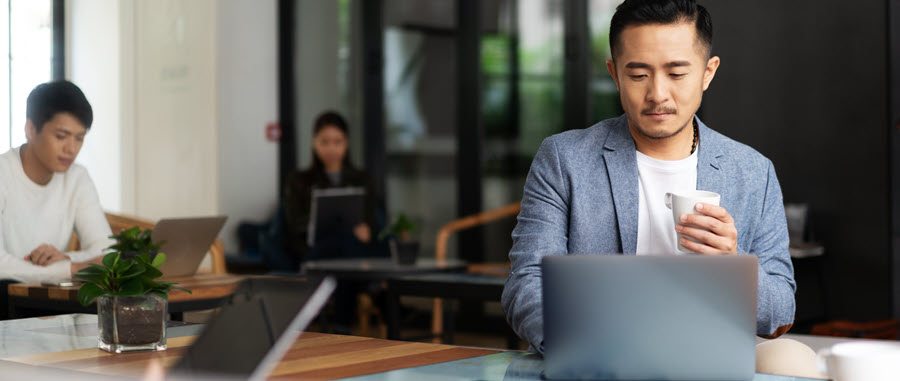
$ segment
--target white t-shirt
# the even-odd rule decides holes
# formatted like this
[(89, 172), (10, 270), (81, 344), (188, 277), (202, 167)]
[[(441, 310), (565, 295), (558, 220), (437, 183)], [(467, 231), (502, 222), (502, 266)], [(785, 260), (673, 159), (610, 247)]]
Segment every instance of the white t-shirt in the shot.
[(659, 254), (678, 254), (676, 232), (671, 210), (665, 206), (665, 193), (670, 192), (696, 190), (697, 177), (698, 149), (686, 159), (671, 161), (660, 160), (652, 158), (640, 152), (636, 152), (639, 177), (639, 211), (636, 255)]
[[(0, 155), (0, 279), (11, 279), (23, 282), (58, 281), (70, 278), (70, 261), (62, 261), (46, 266), (36, 266), (23, 259), (42, 243), (52, 245), (76, 262), (84, 261), (103, 254), (103, 250), (115, 242), (109, 238), (111, 231), (100, 204), (96, 189), (85, 168), (75, 163), (65, 173), (55, 173), (47, 185), (39, 185), (30, 180), (25, 173), (20, 158), (19, 147)], [(77, 233), (81, 246), (81, 251), (64, 253), (74, 229)]]

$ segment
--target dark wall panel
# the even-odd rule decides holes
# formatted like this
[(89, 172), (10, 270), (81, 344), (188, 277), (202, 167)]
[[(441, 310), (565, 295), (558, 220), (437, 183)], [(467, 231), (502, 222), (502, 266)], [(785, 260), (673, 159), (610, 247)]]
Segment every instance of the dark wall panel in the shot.
[(889, 4), (889, 37), (888, 42), (890, 58), (890, 67), (889, 71), (890, 85), (889, 97), (890, 105), (889, 121), (893, 127), (891, 131), (891, 161), (892, 217), (893, 287), (893, 318), (900, 318), (900, 0), (891, 0)]
[[(806, 202), (812, 207), (816, 237), (826, 248), (825, 268), (829, 317), (860, 320), (884, 318), (891, 315), (889, 157), (889, 133), (887, 87), (887, 6), (884, 0), (839, 1), (835, 0), (763, 0), (750, 2), (741, 0), (702, 1), (711, 12), (715, 29), (714, 53), (723, 59), (716, 78), (705, 95), (702, 116), (709, 126), (755, 148), (773, 161), (787, 202)], [(810, 283), (799, 287), (816, 287)]]

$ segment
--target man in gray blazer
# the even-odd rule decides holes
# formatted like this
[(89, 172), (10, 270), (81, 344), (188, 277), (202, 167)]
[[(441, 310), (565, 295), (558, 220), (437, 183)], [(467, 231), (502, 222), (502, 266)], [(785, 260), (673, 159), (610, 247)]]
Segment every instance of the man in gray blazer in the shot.
[[(711, 54), (712, 26), (708, 12), (692, 0), (627, 0), (618, 6), (610, 27), (611, 58), (606, 65), (616, 84), (625, 114), (585, 129), (571, 130), (545, 139), (535, 157), (525, 184), (521, 212), (512, 235), (514, 243), (509, 255), (512, 267), (501, 301), (508, 320), (517, 334), (542, 353), (543, 329), (540, 262), (543, 256), (573, 254), (674, 254), (678, 243), (696, 253), (712, 255), (757, 255), (759, 260), (758, 335), (771, 338), (785, 333), (792, 323), (795, 310), (793, 270), (788, 251), (788, 235), (781, 191), (772, 162), (751, 148), (726, 137), (705, 126), (695, 115), (721, 61)], [(695, 208), (700, 215), (683, 214), (677, 226), (663, 204), (665, 191), (704, 190), (721, 194), (720, 206), (698, 203)], [(676, 240), (676, 231), (699, 241)]]

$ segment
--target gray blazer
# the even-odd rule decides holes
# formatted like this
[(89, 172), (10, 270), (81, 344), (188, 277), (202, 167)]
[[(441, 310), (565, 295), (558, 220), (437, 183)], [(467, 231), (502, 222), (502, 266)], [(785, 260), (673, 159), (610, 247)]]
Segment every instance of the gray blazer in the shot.
[[(543, 320), (540, 260), (546, 255), (635, 253), (638, 227), (638, 173), (635, 144), (624, 116), (603, 121), (589, 128), (564, 132), (547, 138), (537, 152), (526, 180), (518, 222), (512, 234), (513, 246), (510, 252), (511, 271), (502, 295), (502, 303), (508, 321), (517, 334), (539, 351), (543, 351)], [(721, 205), (733, 216), (738, 233), (738, 253), (751, 253), (759, 258), (758, 314), (757, 335), (778, 337), (792, 325), (795, 309), (793, 269), (788, 250), (789, 241), (781, 190), (771, 161), (751, 148), (728, 138), (708, 128), (698, 118), (700, 139), (698, 157), (697, 189), (721, 194)]]

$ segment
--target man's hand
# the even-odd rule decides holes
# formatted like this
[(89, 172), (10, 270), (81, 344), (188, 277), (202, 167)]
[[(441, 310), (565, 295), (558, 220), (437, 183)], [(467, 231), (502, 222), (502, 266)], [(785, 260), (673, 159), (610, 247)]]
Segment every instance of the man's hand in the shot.
[(56, 262), (69, 260), (70, 258), (51, 245), (43, 244), (36, 248), (28, 255), (24, 259), (36, 265), (43, 266), (47, 266)]
[[(676, 231), (682, 234), (693, 238), (701, 243), (695, 242), (684, 237), (680, 239), (679, 243), (686, 248), (699, 254), (737, 254), (737, 231), (732, 217), (723, 207), (706, 203), (696, 203), (695, 210), (703, 215), (687, 214), (680, 215), (681, 224), (676, 225)], [(699, 228), (709, 229), (708, 231)]]

